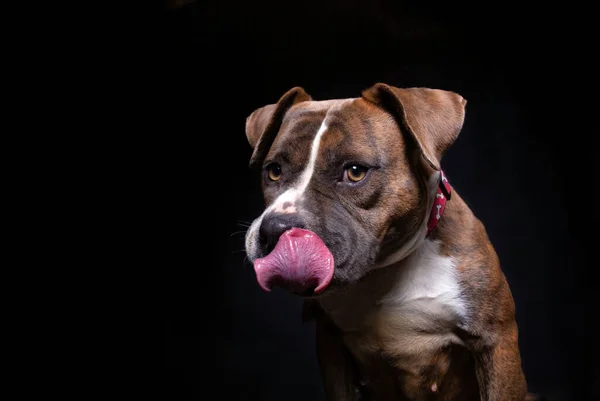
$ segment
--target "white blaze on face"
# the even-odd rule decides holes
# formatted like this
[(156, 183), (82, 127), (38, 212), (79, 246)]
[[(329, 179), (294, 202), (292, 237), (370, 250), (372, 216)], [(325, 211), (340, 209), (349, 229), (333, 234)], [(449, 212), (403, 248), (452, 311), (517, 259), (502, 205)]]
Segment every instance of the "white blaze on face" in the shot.
[(299, 181), (292, 187), (279, 196), (265, 211), (263, 215), (270, 212), (283, 213), (297, 213), (296, 203), (303, 195), (313, 175), (320, 142), (324, 133), (327, 129), (326, 119), (324, 120), (319, 129), (314, 139), (311, 147), (311, 151), (308, 163), (301, 175)]
[(299, 179), (294, 186), (283, 193), (264, 211), (260, 217), (254, 220), (247, 233), (245, 242), (247, 255), (250, 259), (254, 259), (257, 252), (258, 243), (257, 239), (258, 233), (263, 217), (267, 214), (272, 212), (279, 213), (297, 213), (296, 203), (303, 195), (309, 183), (314, 172), (315, 165), (321, 139), (327, 128), (326, 121), (327, 117), (325, 117), (312, 143), (311, 150), (308, 163), (301, 174)]
[(272, 212), (279, 213), (297, 213), (296, 203), (302, 196), (308, 185), (313, 174), (316, 160), (321, 139), (327, 127), (325, 118), (318, 131), (314, 139), (311, 147), (311, 151), (308, 163), (301, 175), (299, 180), (294, 186), (283, 193), (264, 211), (260, 217), (254, 220), (247, 233), (245, 242), (247, 255), (253, 260), (257, 254), (258, 240), (258, 231), (262, 222), (263, 217), (267, 214)]
[(329, 107), (323, 121), (312, 142), (309, 159), (307, 164), (294, 185), (276, 198), (274, 202), (264, 211), (260, 217), (254, 220), (247, 233), (246, 238), (246, 251), (250, 259), (253, 259), (257, 253), (258, 241), (258, 232), (264, 216), (271, 212), (278, 213), (298, 213), (297, 205), (298, 201), (302, 199), (305, 191), (309, 184), (314, 173), (316, 161), (318, 156), (321, 141), (328, 128), (327, 122), (331, 112), (339, 110), (344, 105), (356, 99), (350, 98), (336, 104), (331, 101), (314, 102), (316, 107)]

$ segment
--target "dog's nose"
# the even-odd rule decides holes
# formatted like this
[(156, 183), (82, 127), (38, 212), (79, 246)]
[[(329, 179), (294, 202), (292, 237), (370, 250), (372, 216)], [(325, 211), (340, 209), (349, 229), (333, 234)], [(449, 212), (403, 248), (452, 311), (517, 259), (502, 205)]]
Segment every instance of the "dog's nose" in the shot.
[(270, 253), (278, 242), (280, 236), (286, 231), (292, 228), (305, 228), (304, 224), (297, 213), (287, 213), (283, 214), (274, 214), (266, 215), (263, 219), (259, 231), (259, 242), (264, 255), (266, 255)]

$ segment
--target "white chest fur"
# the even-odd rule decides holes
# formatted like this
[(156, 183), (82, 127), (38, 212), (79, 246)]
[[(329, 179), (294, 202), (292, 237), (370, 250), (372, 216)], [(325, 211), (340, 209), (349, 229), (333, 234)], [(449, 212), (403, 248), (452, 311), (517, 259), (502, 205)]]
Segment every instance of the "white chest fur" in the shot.
[(379, 300), (380, 304), (388, 307), (403, 306), (424, 300), (431, 300), (437, 303), (446, 305), (458, 313), (463, 314), (463, 305), (460, 299), (460, 290), (456, 275), (454, 260), (450, 257), (440, 254), (439, 242), (425, 240), (422, 246), (410, 255), (397, 269), (393, 287)]
[(368, 357), (372, 352), (383, 353), (397, 361), (398, 366), (450, 343), (460, 343), (460, 339), (452, 331), (465, 316), (465, 308), (461, 298), (460, 289), (453, 259), (439, 253), (439, 243), (425, 240), (422, 246), (397, 265), (375, 270), (356, 285), (325, 298), (321, 302), (322, 306), (344, 333), (346, 343), (357, 357)]

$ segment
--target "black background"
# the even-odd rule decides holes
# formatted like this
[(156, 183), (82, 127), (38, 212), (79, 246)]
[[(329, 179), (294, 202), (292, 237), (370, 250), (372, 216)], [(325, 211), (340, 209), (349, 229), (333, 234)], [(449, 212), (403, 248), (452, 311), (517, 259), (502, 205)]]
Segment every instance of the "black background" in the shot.
[(400, 87), (422, 86), (456, 91), (468, 100), (464, 131), (441, 162), (449, 180), (485, 225), (498, 254), (516, 300), (523, 365), (531, 391), (539, 392), (552, 401), (586, 400), (600, 397), (589, 308), (594, 292), (586, 286), (591, 281), (594, 208), (597, 191), (597, 140), (593, 131), (581, 126), (586, 101), (580, 94), (588, 83), (582, 76), (587, 62), (585, 40), (564, 22), (580, 12), (572, 8), (527, 8), (517, 3), (405, 2), (308, 0), (300, 2), (266, 1), (200, 1), (178, 8), (165, 8), (161, 77), (160, 114), (167, 119), (164, 131), (146, 138), (152, 146), (154, 219), (160, 230), (161, 264), (165, 338), (164, 382), (168, 400), (228, 399), (235, 400), (324, 400), (315, 357), (312, 325), (300, 322), (301, 301), (277, 290), (267, 295), (258, 288), (251, 265), (244, 262), (243, 241), (244, 225), (259, 215), (263, 206), (258, 175), (247, 167), (251, 151), (244, 135), (245, 119), (254, 109), (274, 102), (292, 86), (302, 86), (315, 100), (360, 96), (360, 91), (379, 81)]

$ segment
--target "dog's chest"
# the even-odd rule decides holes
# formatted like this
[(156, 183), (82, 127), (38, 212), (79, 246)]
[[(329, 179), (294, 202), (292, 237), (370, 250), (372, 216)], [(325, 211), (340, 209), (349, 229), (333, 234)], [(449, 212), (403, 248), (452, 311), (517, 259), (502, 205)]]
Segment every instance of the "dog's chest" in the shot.
[(461, 298), (453, 260), (440, 254), (438, 244), (426, 240), (424, 245), (404, 261), (401, 266), (382, 269), (373, 272), (358, 284), (340, 294), (324, 299), (321, 304), (326, 312), (343, 333), (344, 341), (359, 363), (372, 360), (373, 355), (382, 355), (392, 365), (405, 371), (420, 371), (435, 360), (434, 356), (445, 346), (453, 343), (460, 344), (461, 340), (452, 333), (465, 314), (464, 305)]

